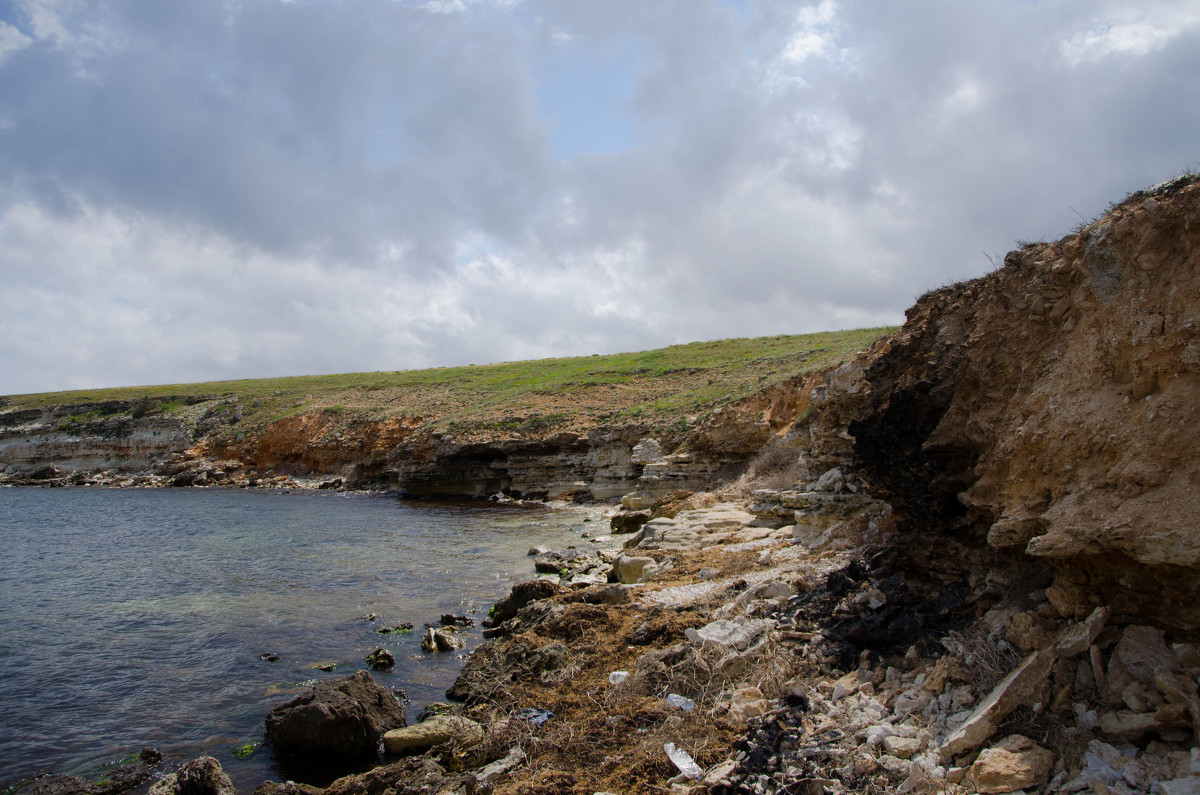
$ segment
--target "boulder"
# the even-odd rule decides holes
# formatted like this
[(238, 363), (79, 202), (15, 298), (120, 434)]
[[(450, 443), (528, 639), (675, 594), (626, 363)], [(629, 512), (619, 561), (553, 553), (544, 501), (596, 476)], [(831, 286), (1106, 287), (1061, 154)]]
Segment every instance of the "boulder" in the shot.
[(201, 757), (183, 765), (176, 773), (170, 774), (154, 784), (149, 790), (148, 795), (235, 795), (235, 790), (231, 779), (223, 770), (218, 761), (211, 757)]
[(996, 730), (1002, 720), (1019, 706), (1036, 702), (1047, 681), (1051, 669), (1056, 658), (1051, 649), (1030, 654), (996, 686), (959, 728), (947, 737), (940, 749), (940, 757), (946, 762), (958, 755), (982, 745)]
[(1154, 675), (1156, 670), (1170, 671), (1177, 670), (1178, 664), (1174, 654), (1165, 642), (1162, 631), (1148, 626), (1129, 626), (1124, 631), (1109, 661), (1107, 672), (1107, 699), (1110, 706), (1118, 707), (1123, 704), (1123, 693), (1127, 686), (1135, 681), (1155, 687)]
[(394, 654), (385, 648), (379, 647), (366, 657), (367, 664), (374, 670), (387, 670), (394, 667), (395, 661)]
[(280, 754), (286, 756), (301, 755), (332, 758), (354, 758), (376, 753), (380, 736), (386, 731), (406, 725), (404, 710), (394, 695), (388, 689), (376, 684), (367, 671), (359, 671), (347, 678), (320, 683), (308, 692), (272, 710), (266, 718), (266, 736)]
[(982, 751), (968, 772), (968, 777), (974, 782), (978, 793), (1007, 793), (1041, 784), (1047, 777), (1056, 758), (1053, 753), (1036, 745), (1032, 740), (1021, 735), (1011, 735), (995, 746)]
[(1062, 657), (1067, 658), (1075, 656), (1089, 650), (1091, 646), (1099, 635), (1111, 613), (1110, 607), (1099, 607), (1094, 610), (1086, 620), (1070, 626), (1065, 629), (1059, 634), (1056, 646), (1056, 652)]
[(515, 616), (520, 609), (531, 602), (549, 598), (555, 595), (559, 589), (555, 583), (545, 580), (533, 580), (514, 585), (509, 596), (501, 600), (495, 604), (488, 618), (482, 623), (488, 627), (494, 627)]
[(382, 795), (387, 792), (396, 795), (414, 795), (418, 793), (445, 793), (464, 791), (467, 777), (461, 774), (451, 774), (435, 761), (426, 757), (410, 757), (389, 765), (381, 766), (360, 774), (349, 775), (335, 781), (324, 790), (324, 795)]
[(650, 520), (650, 514), (644, 511), (635, 511), (631, 512), (624, 512), (615, 514), (610, 521), (611, 534), (627, 534), (637, 532), (646, 522)]
[(459, 716), (449, 715), (436, 715), (418, 724), (388, 731), (383, 736), (384, 747), (388, 753), (400, 755), (417, 754), (442, 743), (453, 742), (460, 750), (476, 745), (483, 740), (485, 733), (483, 728), (479, 723)]
[(422, 650), (429, 652), (450, 652), (461, 648), (466, 644), (455, 626), (444, 626), (435, 628), (429, 626), (422, 640)]
[(614, 571), (619, 582), (623, 584), (630, 584), (637, 583), (642, 577), (646, 569), (656, 565), (654, 558), (646, 556), (635, 556), (623, 555), (616, 560), (614, 567)]

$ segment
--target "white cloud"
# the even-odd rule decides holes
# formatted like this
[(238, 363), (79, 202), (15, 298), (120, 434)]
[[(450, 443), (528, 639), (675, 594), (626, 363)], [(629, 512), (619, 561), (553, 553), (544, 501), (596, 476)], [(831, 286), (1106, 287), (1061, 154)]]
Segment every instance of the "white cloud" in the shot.
[(13, 55), (31, 44), (33, 40), (29, 37), (20, 32), (20, 30), (0, 20), (0, 66), (3, 66), (4, 62)]
[[(306, 2), (162, 3), (158, 0), (22, 0), (15, 29), (1, 28), (0, 153), (0, 391), (412, 367), (637, 349), (690, 340), (897, 322), (912, 299), (931, 287), (989, 269), (982, 252), (1003, 253), (1018, 238), (1056, 237), (1107, 203), (1195, 161), (1200, 108), (1179, 98), (1200, 94), (1200, 26), (1195, 3), (1066, 0), (1060, 3), (933, 2), (849, 4), (756, 0), (734, 7), (718, 0), (615, 0), (602, 4), (493, 0)], [(637, 145), (559, 160), (537, 71), (568, 50), (603, 54), (633, 49), (620, 109)], [(568, 81), (563, 92), (587, 107), (594, 94)]]
[(1073, 65), (1119, 56), (1138, 58), (1160, 49), (1171, 41), (1187, 31), (1200, 26), (1200, 4), (1193, 2), (1163, 4), (1154, 3), (1138, 8), (1121, 8), (1108, 15), (1092, 18), (1086, 27), (1062, 42), (1061, 51), (1067, 62)]

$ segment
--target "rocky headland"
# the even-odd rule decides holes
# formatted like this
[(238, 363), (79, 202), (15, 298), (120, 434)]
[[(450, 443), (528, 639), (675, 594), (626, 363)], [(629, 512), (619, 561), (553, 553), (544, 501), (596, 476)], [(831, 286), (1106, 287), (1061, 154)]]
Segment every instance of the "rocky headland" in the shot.
[[(413, 492), (623, 499), (610, 517), (612, 534), (567, 550), (533, 550), (542, 579), (516, 586), (488, 617), (486, 636), (441, 704), (414, 726), (371, 724), (362, 770), (325, 787), (326, 795), (390, 793), (1058, 793), (1200, 793), (1200, 533), (1196, 522), (1200, 466), (1200, 178), (1189, 175), (1137, 193), (1057, 242), (1024, 244), (992, 274), (922, 295), (899, 330), (834, 368), (791, 376), (681, 427), (611, 426), (492, 439), (422, 439), (399, 423), (342, 436), (336, 448), (361, 450), (340, 484), (386, 483)], [(145, 458), (148, 472), (124, 477), (229, 483), (271, 461), (296, 461), (342, 461), (294, 442), (302, 436), (177, 438), (167, 430), (128, 442), (129, 456)], [(48, 410), (12, 408), (0, 417), (9, 449), (24, 450), (23, 481), (72, 481), (58, 464), (37, 453)], [(308, 700), (306, 738), (321, 735), (317, 693)], [(258, 793), (319, 792), (308, 784), (267, 782)], [(346, 687), (329, 715), (356, 714)], [(324, 421), (310, 416), (290, 421), (298, 429)], [(275, 711), (266, 724), (286, 736)]]

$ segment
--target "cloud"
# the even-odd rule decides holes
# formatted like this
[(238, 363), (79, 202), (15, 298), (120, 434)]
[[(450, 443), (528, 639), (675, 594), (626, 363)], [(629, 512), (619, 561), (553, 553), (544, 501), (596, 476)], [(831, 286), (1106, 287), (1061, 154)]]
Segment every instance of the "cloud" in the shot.
[(0, 328), (0, 392), (131, 383), (400, 368), (635, 349), (699, 339), (894, 323), (916, 295), (948, 281), (980, 274), (1018, 238), (1056, 237), (1115, 198), (1194, 164), (1200, 109), (1180, 99), (1200, 93), (1200, 13), (1192, 3), (1046, 3), (920, 0), (898, 4), (614, 0), (604, 4), (498, 0), (168, 4), (152, 0), (23, 0), (0, 23)]

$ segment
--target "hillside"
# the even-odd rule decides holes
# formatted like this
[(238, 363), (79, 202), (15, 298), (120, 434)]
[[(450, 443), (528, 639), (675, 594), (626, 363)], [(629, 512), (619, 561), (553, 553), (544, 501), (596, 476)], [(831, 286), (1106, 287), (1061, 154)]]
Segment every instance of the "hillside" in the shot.
[[(121, 475), (144, 475), (174, 458), (236, 460), (244, 473), (270, 470), (275, 475), (336, 476), (374, 485), (403, 485), (386, 473), (396, 446), (471, 445), (585, 436), (602, 427), (638, 437), (653, 435), (671, 451), (681, 444), (691, 431), (725, 408), (841, 363), (894, 329), (882, 328), (806, 335), (702, 342), (643, 352), (424, 370), (298, 377), (91, 390), (0, 397), (0, 473), (18, 481), (40, 473), (42, 481), (74, 476), (77, 482), (94, 482), (97, 474), (111, 470)], [(180, 471), (159, 471), (180, 486)], [(475, 496), (480, 490), (471, 484), (461, 491)], [(225, 464), (212, 471), (229, 472)]]

